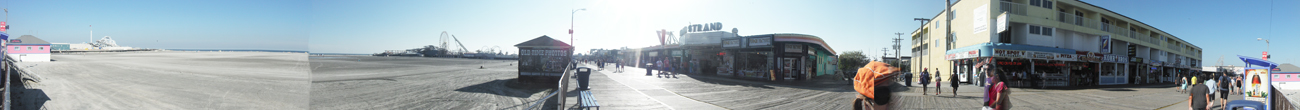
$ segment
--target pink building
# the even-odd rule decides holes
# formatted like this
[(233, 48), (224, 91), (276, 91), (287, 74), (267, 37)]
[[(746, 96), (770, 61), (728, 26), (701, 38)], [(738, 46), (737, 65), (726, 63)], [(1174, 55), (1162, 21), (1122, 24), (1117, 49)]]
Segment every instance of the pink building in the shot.
[(7, 55), (12, 58), (14, 58), (18, 61), (23, 62), (50, 62), (50, 49), (51, 43), (45, 41), (41, 39), (35, 37), (31, 35), (24, 35), (20, 37), (15, 39), (9, 39), (5, 48), (8, 53)]

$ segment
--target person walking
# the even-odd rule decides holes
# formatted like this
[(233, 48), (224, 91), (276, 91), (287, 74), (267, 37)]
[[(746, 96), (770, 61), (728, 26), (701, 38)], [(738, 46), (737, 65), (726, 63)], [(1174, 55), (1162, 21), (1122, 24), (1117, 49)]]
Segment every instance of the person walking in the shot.
[(1005, 110), (1010, 108), (1009, 93), (1008, 89), (1003, 81), (995, 78), (991, 78), (992, 83), (995, 83), (989, 89), (985, 91), (986, 97), (987, 98), (984, 104), (984, 110)]
[(923, 87), (922, 86), (923, 90), (922, 95), (926, 95), (924, 94), (928, 93), (928, 85), (931, 77), (928, 72), (928, 68), (924, 69), (923, 70), (921, 73), (921, 80), (920, 82)]
[(1177, 90), (1181, 93), (1185, 93), (1187, 88), (1188, 83), (1187, 82), (1187, 78), (1183, 77), (1184, 78), (1180, 78), (1178, 82), (1180, 86), (1179, 90)]
[(957, 95), (956, 93), (959, 86), (958, 86), (960, 82), (959, 83), (958, 75), (954, 73), (955, 74), (950, 74), (949, 81), (950, 81), (950, 85), (952, 88), (952, 93), (955, 98)]
[[(1208, 88), (1204, 85), (1194, 84), (1192, 84), (1192, 88), (1189, 91), (1190, 95), (1188, 99), (1190, 102), (1187, 108), (1191, 108), (1193, 110), (1207, 110), (1207, 108), (1211, 105), (1208, 105), (1211, 101), (1208, 99), (1212, 97), (1210, 97)], [(1192, 80), (1190, 81), (1194, 83), (1199, 82), (1198, 80)]]
[(1220, 96), (1220, 105), (1226, 105), (1228, 96), (1231, 93), (1227, 90), (1229, 90), (1229, 85), (1231, 85), (1231, 81), (1229, 81), (1229, 78), (1225, 75), (1227, 74), (1221, 74), (1218, 78), (1219, 81), (1217, 82), (1222, 82), (1217, 85), (1219, 90)]
[[(1213, 76), (1206, 76), (1208, 77), (1204, 78), (1205, 81), (1203, 85), (1207, 87), (1207, 94), (1209, 94), (1207, 98), (1212, 101), (1216, 98), (1212, 97), (1215, 96), (1217, 89), (1217, 82), (1211, 78)], [(1213, 103), (1210, 103), (1210, 105), (1213, 105)]]
[(941, 75), (941, 71), (938, 71), (940, 69), (936, 68), (937, 71), (936, 71), (934, 75), (934, 83), (936, 87), (936, 95), (942, 94), (941, 93), (941, 83), (940, 83), (942, 80)]

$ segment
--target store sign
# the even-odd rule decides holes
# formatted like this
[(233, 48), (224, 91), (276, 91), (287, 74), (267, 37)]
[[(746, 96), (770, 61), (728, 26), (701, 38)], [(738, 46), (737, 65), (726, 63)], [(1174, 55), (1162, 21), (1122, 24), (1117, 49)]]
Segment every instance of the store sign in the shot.
[(1057, 54), (1057, 56), (1053, 59), (1057, 60), (1066, 61), (1077, 61), (1078, 59), (1074, 58), (1077, 56), (1073, 54)]
[(1066, 64), (1062, 63), (1036, 63), (1033, 65), (1038, 66), (1066, 66)]
[(962, 52), (951, 54), (946, 55), (945, 59), (948, 60), (962, 59), (978, 57), (979, 55), (979, 50), (971, 50), (973, 51)]
[(1018, 58), (1022, 58), (1026, 57), (1025, 53), (1024, 51), (1012, 50), (1008, 50), (994, 49), (994, 53), (993, 56), (995, 57), (999, 57)]
[(722, 24), (719, 22), (713, 22), (715, 23), (697, 24), (689, 25), (686, 27), (686, 31), (682, 33), (691, 32), (695, 32), (710, 31), (714, 31), (721, 30), (722, 28)]
[(749, 46), (751, 47), (756, 46), (766, 46), (771, 45), (772, 38), (770, 37), (762, 37), (760, 38), (751, 38), (747, 39), (748, 45)]
[(722, 47), (739, 47), (741, 42), (740, 43), (741, 39), (732, 39), (730, 40), (723, 40), (722, 43)]
[(529, 56), (567, 56), (567, 50), (522, 50), (520, 54), (522, 55)]
[(784, 47), (784, 52), (793, 53), (798, 53), (803, 51), (803, 45), (795, 44), (786, 44)]
[[(972, 33), (978, 33), (983, 32), (988, 30), (989, 26), (989, 8), (988, 10), (989, 4), (985, 4), (972, 10), (973, 26), (972, 30), (973, 29)], [(954, 15), (950, 15), (948, 16), (952, 16)]]
[(1023, 62), (997, 62), (998, 65), (1013, 65), (1011, 66), (1018, 65), (1023, 65)]
[(1032, 52), (1033, 57), (1031, 58), (1048, 59), (1055, 59), (1056, 56), (1055, 53), (1043, 52)]
[(1101, 36), (1100, 39), (1101, 43), (1100, 52), (1105, 53), (1111, 53), (1111, 42), (1110, 35), (1103, 35), (1105, 36)]

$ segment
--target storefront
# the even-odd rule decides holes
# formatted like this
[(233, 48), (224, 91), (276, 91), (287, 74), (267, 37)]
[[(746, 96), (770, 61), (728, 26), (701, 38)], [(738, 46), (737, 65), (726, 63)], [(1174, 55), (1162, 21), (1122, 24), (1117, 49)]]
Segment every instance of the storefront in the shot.
[[(1088, 55), (1077, 55), (1081, 53), (1071, 49), (1000, 43), (985, 43), (950, 50), (945, 53), (945, 59), (954, 63), (952, 71), (944, 71), (958, 74), (960, 80), (965, 80), (976, 83), (980, 83), (985, 78), (989, 76), (999, 76), (1003, 81), (1007, 81), (1009, 85), (1017, 87), (1043, 87), (1089, 85), (1095, 84), (1103, 70), (1108, 69), (1096, 68), (1103, 63), (1096, 54), (1081, 52)], [(981, 66), (979, 61), (989, 60), (990, 68), (976, 68)], [(994, 71), (992, 75), (987, 71)], [(1083, 56), (1082, 61), (1078, 56)]]
[(525, 81), (541, 81), (546, 82), (559, 80), (565, 71), (564, 69), (571, 63), (573, 50), (572, 46), (563, 42), (551, 38), (547, 36), (542, 36), (516, 45), (514, 46), (519, 49), (518, 72), (518, 79)]
[(833, 74), (834, 72), (834, 51), (829, 48), (820, 38), (810, 35), (796, 34), (768, 34), (764, 35), (760, 35), (741, 37), (725, 38), (721, 41), (723, 52), (719, 53), (722, 57), (717, 66), (717, 74), (727, 76), (731, 76), (751, 78), (762, 78), (772, 80), (806, 80), (814, 77)]

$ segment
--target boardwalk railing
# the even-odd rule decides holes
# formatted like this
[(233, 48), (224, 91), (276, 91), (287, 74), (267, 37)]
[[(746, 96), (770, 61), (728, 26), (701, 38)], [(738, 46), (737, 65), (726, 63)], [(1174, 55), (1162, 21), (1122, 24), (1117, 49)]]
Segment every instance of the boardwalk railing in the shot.
[(536, 105), (540, 105), (543, 103), (548, 99), (554, 96), (559, 95), (560, 98), (557, 98), (558, 104), (559, 104), (557, 108), (564, 109), (565, 101), (566, 101), (564, 97), (568, 87), (568, 77), (572, 76), (572, 73), (576, 71), (574, 65), (575, 62), (570, 62), (570, 63), (566, 65), (565, 70), (564, 68), (565, 71), (560, 77), (558, 84), (557, 83), (558, 88), (554, 91), (548, 95), (544, 97), (533, 102), (534, 104), (531, 105), (527, 108), (524, 110), (535, 110)]
[(17, 66), (14, 65), (15, 60), (12, 58), (5, 55), (4, 59), (2, 63), (3, 67), (0, 67), (0, 68), (5, 69), (0, 74), (4, 74), (1, 81), (3, 81), (3, 102), (1, 105), (4, 107), (0, 109), (6, 110), (10, 110), (12, 106), (11, 105), (11, 98), (10, 93), (12, 90), (10, 82), (11, 77), (10, 73), (10, 71), (14, 70)]

